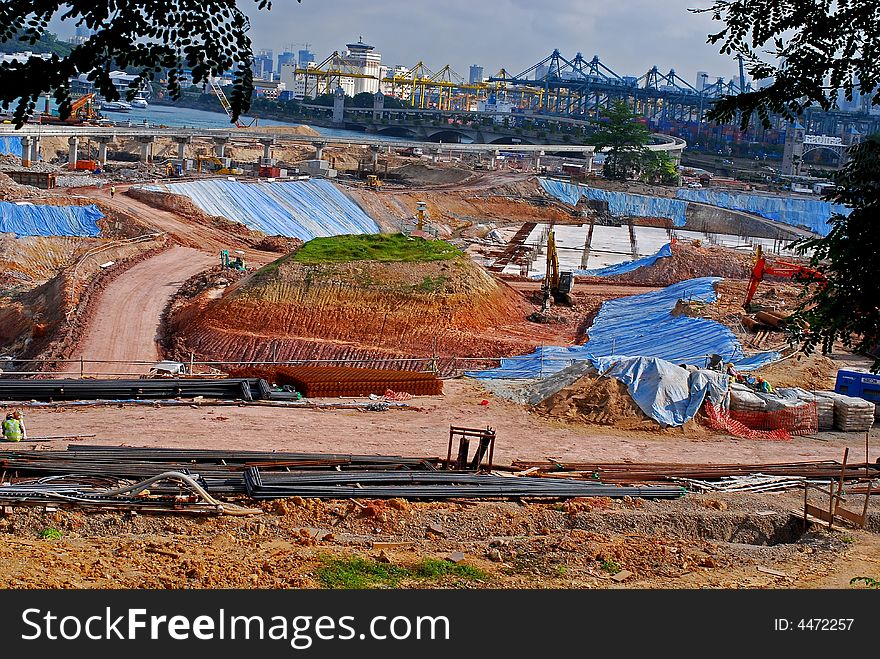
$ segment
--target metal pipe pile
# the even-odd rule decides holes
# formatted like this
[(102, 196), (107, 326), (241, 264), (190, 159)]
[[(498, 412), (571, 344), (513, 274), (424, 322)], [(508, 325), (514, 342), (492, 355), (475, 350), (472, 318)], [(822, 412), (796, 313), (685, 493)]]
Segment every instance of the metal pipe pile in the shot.
[(629, 497), (663, 499), (680, 498), (686, 493), (683, 487), (626, 487), (604, 484), (525, 477), (504, 477), (480, 474), (448, 472), (365, 472), (308, 474), (298, 473), (264, 473), (254, 466), (245, 471), (245, 483), (248, 495), (256, 499), (271, 499), (293, 497), (336, 499), (343, 498), (395, 498), (418, 499), (481, 498), (520, 498)]
[[(593, 463), (557, 462), (551, 460), (542, 462), (516, 461), (512, 464), (513, 469), (544, 477), (597, 479), (602, 482), (619, 484), (669, 482), (677, 479), (718, 480), (724, 478), (758, 474), (815, 480), (838, 480), (841, 476), (842, 463), (834, 461), (820, 461), (768, 464), (648, 463)], [(853, 480), (880, 476), (880, 464), (867, 463), (848, 463), (844, 470), (844, 478)]]
[(268, 400), (271, 396), (271, 389), (264, 380), (243, 378), (230, 379), (159, 378), (94, 380), (90, 379), (26, 380), (0, 378), (0, 401), (13, 401), (130, 400), (186, 398), (199, 397), (230, 400)]

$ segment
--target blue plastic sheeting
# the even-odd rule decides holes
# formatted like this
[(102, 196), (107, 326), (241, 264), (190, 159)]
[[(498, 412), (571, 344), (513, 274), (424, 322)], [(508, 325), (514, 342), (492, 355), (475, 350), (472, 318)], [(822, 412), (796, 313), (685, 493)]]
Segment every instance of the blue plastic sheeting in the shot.
[(306, 241), (313, 238), (347, 234), (367, 234), (380, 232), (378, 225), (360, 207), (328, 181), (322, 179), (303, 181), (247, 184), (236, 181), (214, 179), (203, 181), (170, 184), (162, 188), (148, 186), (153, 190), (165, 190), (187, 196), (207, 214), (222, 216), (268, 234), (299, 238)]
[(662, 247), (653, 255), (630, 261), (625, 262), (596, 269), (580, 270), (574, 270), (574, 275), (606, 277), (628, 273), (640, 268), (653, 265), (658, 259), (672, 256), (671, 244), (667, 243)]
[(634, 401), (645, 414), (664, 426), (681, 426), (694, 417), (707, 397), (714, 405), (720, 405), (726, 396), (730, 379), (723, 373), (702, 369), (692, 373), (671, 362), (653, 357), (621, 357), (591, 359), (601, 376), (613, 377), (625, 384)]
[(5, 137), (0, 137), (0, 154), (14, 155), (20, 157), (22, 154), (22, 146), (20, 138), (7, 136)]
[(768, 352), (746, 357), (739, 342), (730, 330), (716, 321), (671, 314), (679, 300), (712, 303), (717, 298), (713, 285), (721, 278), (706, 277), (683, 281), (654, 292), (607, 301), (603, 303), (589, 332), (589, 341), (581, 346), (537, 348), (533, 354), (501, 359), (500, 368), (466, 374), (481, 379), (501, 379), (536, 378), (550, 375), (575, 362), (599, 357), (627, 355), (662, 358), (675, 364), (685, 364), (704, 367), (710, 354), (720, 354), (725, 362), (733, 362), (738, 370), (751, 370), (780, 359), (779, 353)]
[(827, 235), (830, 229), (827, 222), (833, 214), (849, 215), (851, 209), (846, 206), (816, 199), (787, 198), (701, 189), (682, 188), (677, 191), (677, 196), (681, 199), (704, 203), (729, 209), (747, 212), (789, 225), (805, 227), (821, 235)]
[(574, 206), (582, 196), (592, 200), (599, 200), (607, 202), (609, 211), (612, 215), (619, 216), (648, 217), (662, 217), (672, 219), (674, 226), (684, 226), (686, 222), (686, 214), (687, 202), (677, 199), (633, 194), (597, 189), (550, 179), (540, 178), (540, 183), (546, 192), (567, 204)]
[(100, 231), (97, 221), (104, 216), (97, 206), (50, 206), (25, 203), (0, 202), (0, 233), (13, 233), (19, 236), (60, 236), (97, 237)]

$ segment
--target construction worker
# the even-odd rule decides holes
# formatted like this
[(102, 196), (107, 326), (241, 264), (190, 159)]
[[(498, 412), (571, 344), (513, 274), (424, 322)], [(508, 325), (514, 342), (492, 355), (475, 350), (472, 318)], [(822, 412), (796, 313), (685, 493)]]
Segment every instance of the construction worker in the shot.
[(110, 194), (111, 198), (113, 198), (115, 194), (116, 189), (115, 186), (111, 186), (110, 189)]
[(22, 434), (22, 439), (26, 440), (28, 438), (27, 431), (23, 415), (20, 410), (13, 410), (13, 418), (17, 420), (21, 428)]
[(771, 384), (762, 377), (757, 375), (756, 390), (765, 393), (774, 393), (774, 389)]
[(8, 441), (17, 442), (21, 441), (24, 435), (22, 427), (19, 421), (14, 416), (12, 412), (7, 413), (6, 417), (2, 424), (2, 431), (4, 440)]

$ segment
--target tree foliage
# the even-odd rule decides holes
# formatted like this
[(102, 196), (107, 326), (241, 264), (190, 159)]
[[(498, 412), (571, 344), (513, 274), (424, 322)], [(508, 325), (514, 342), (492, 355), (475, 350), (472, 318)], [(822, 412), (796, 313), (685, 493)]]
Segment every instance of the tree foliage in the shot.
[[(23, 50), (38, 42), (48, 31), (49, 22), (54, 18), (88, 28), (93, 34), (84, 43), (74, 46), (68, 56), (53, 54), (51, 59), (32, 58), (3, 64), (0, 68), (0, 102), (6, 110), (14, 102), (16, 124), (20, 127), (33, 112), (40, 95), (50, 92), (58, 103), (60, 115), (64, 118), (70, 114), (69, 78), (86, 73), (98, 92), (109, 100), (119, 100), (119, 95), (109, 75), (114, 68), (134, 69), (139, 77), (131, 85), (128, 97), (132, 98), (143, 82), (154, 79), (157, 73), (168, 70), (168, 92), (174, 98), (179, 98), (181, 72), (191, 70), (194, 84), (198, 84), (229, 71), (234, 71), (234, 85), (230, 99), (234, 119), (248, 110), (253, 87), (251, 66), (253, 57), (248, 18), (236, 5), (234, 0), (1, 0), (0, 5), (0, 42), (19, 41)], [(259, 9), (271, 9), (271, 0), (253, 0)]]
[[(71, 45), (59, 40), (55, 34), (49, 32), (45, 32), (36, 43), (28, 44), (26, 49), (36, 54), (56, 54), (60, 56), (64, 56), (69, 55), (72, 49)], [(22, 51), (22, 45), (19, 39), (23, 32), (16, 35), (9, 40), (0, 44), (0, 52), (5, 53), (14, 53)]]
[(765, 128), (770, 128), (770, 113), (778, 113), (792, 120), (807, 107), (818, 104), (824, 111), (834, 107), (839, 91), (843, 90), (846, 98), (852, 100), (854, 89), (871, 97), (874, 104), (880, 103), (880, 13), (877, 0), (717, 0), (711, 7), (691, 11), (711, 13), (713, 19), (724, 23), (724, 28), (708, 37), (708, 43), (720, 44), (722, 54), (741, 54), (749, 74), (756, 80), (772, 80), (771, 84), (755, 91), (722, 98), (708, 113), (708, 118), (724, 123), (739, 117), (744, 130), (755, 112)]
[(648, 183), (658, 183), (666, 185), (676, 185), (679, 181), (679, 175), (675, 161), (668, 153), (661, 151), (656, 152), (647, 150), (642, 159), (642, 165), (641, 176), (644, 181)]
[[(742, 126), (747, 126), (754, 112), (766, 127), (772, 112), (793, 119), (814, 103), (826, 110), (833, 108), (841, 89), (850, 101), (855, 89), (871, 97), (872, 106), (880, 104), (880, 8), (875, 0), (719, 0), (706, 10), (726, 27), (708, 38), (709, 43), (721, 43), (721, 53), (743, 55), (751, 75), (757, 80), (773, 80), (766, 88), (721, 99), (708, 115), (709, 119), (721, 122), (731, 120), (740, 112)], [(829, 278), (826, 287), (805, 288), (797, 316), (802, 322), (795, 333), (807, 354), (819, 347), (827, 354), (839, 340), (847, 347), (874, 355), (873, 371), (880, 371), (880, 269), (876, 258), (880, 248), (880, 138), (875, 136), (850, 149), (850, 162), (835, 178), (838, 190), (827, 198), (851, 207), (850, 216), (834, 215), (828, 236), (798, 241), (797, 246), (803, 255), (812, 252), (811, 264)], [(763, 61), (767, 55), (779, 62)]]
[(827, 286), (809, 288), (796, 316), (805, 323), (799, 325), (798, 335), (806, 352), (810, 354), (818, 345), (824, 353), (830, 352), (835, 342), (840, 341), (848, 348), (875, 355), (874, 371), (880, 370), (880, 299), (880, 266), (877, 259), (880, 252), (880, 175), (880, 136), (873, 136), (850, 149), (850, 160), (836, 177), (837, 191), (829, 195), (828, 199), (853, 208), (849, 216), (835, 215), (830, 221), (832, 228), (827, 237), (800, 240), (794, 245), (802, 255), (812, 252), (811, 265), (824, 272), (829, 281)]
[(603, 171), (606, 178), (625, 179), (640, 171), (650, 138), (650, 131), (648, 127), (636, 120), (636, 116), (624, 101), (616, 101), (605, 112), (603, 118), (594, 121), (596, 128), (586, 142), (600, 149), (607, 149)]

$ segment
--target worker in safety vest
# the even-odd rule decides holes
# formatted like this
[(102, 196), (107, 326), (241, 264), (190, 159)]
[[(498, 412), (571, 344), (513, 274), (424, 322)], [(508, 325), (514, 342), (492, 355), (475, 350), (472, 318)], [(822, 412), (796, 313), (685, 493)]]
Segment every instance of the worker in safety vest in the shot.
[(115, 194), (116, 190), (115, 186), (111, 186), (110, 189), (110, 194), (111, 198), (113, 198)]
[(7, 441), (19, 442), (23, 439), (24, 433), (23, 428), (19, 420), (14, 417), (13, 413), (11, 412), (7, 414), (5, 419), (2, 424), (2, 428), (3, 438)]
[(13, 418), (17, 420), (21, 428), (22, 434), (22, 439), (28, 439), (27, 430), (22, 412), (19, 410), (13, 410)]

